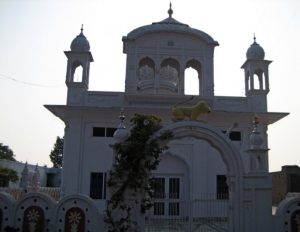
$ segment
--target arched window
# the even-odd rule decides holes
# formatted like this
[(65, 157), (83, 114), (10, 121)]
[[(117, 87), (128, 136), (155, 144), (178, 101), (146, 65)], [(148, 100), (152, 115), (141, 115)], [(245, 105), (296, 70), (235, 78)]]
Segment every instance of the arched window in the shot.
[(184, 86), (185, 86), (184, 93), (187, 95), (201, 95), (202, 93), (202, 74), (201, 63), (198, 61), (194, 59), (190, 60), (186, 63), (185, 75)]
[(256, 89), (263, 90), (264, 88), (263, 73), (263, 71), (261, 70), (257, 70), (254, 75), (254, 89)]
[(83, 80), (83, 69), (82, 65), (79, 61), (75, 61), (72, 66), (72, 77), (73, 75), (72, 81), (75, 82), (82, 82)]
[(147, 57), (146, 57), (142, 59), (141, 59), (139, 63), (138, 73), (138, 77), (140, 81), (146, 80), (150, 80), (154, 79), (155, 64), (153, 60), (151, 58)]
[(185, 95), (199, 95), (199, 83), (198, 72), (194, 69), (190, 67), (185, 70), (185, 87), (184, 91)]
[(177, 92), (178, 90), (179, 74), (180, 66), (177, 60), (170, 58), (166, 58), (168, 59), (163, 60), (161, 64), (160, 71), (160, 81), (159, 79), (160, 84), (160, 88), (162, 88), (170, 90), (173, 92)]

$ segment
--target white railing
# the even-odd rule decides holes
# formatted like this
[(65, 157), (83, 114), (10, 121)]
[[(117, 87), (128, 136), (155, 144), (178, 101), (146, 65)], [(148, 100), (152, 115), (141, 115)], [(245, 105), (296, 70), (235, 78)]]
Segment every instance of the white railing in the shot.
[(151, 208), (146, 214), (146, 232), (161, 232), (174, 231), (195, 232), (214, 231), (225, 232), (228, 228), (228, 200), (224, 197), (218, 197), (219, 199), (214, 198), (210, 195), (201, 195), (201, 199), (187, 200), (165, 199), (158, 199), (154, 202), (158, 204)]

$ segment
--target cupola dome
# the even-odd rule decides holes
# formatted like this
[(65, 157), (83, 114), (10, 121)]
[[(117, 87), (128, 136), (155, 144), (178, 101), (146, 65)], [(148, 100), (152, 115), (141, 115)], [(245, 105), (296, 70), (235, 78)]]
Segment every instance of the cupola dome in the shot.
[(256, 44), (256, 39), (254, 36), (254, 41), (253, 43), (248, 49), (246, 53), (246, 55), (247, 59), (252, 60), (264, 60), (265, 53), (263, 48), (257, 43)]
[(83, 52), (88, 51), (90, 50), (90, 46), (89, 42), (85, 36), (84, 37), (83, 31), (83, 27), (82, 25), (81, 32), (77, 37), (73, 39), (73, 40), (70, 47), (71, 49), (71, 51), (76, 51)]
[(168, 12), (169, 17), (161, 21), (157, 22), (153, 22), (152, 24), (140, 27), (135, 29), (129, 33), (128, 33), (126, 37), (123, 37), (123, 41), (126, 40), (133, 40), (146, 34), (156, 33), (167, 32), (171, 32), (185, 34), (191, 35), (204, 41), (209, 44), (214, 45), (212, 46), (217, 46), (219, 45), (217, 41), (216, 41), (209, 35), (204, 32), (197, 29), (192, 28), (188, 25), (180, 22), (173, 18), (173, 12), (171, 2), (170, 5)]
[(122, 109), (120, 116), (119, 115), (120, 121), (120, 123), (117, 129), (114, 133), (113, 136), (116, 142), (119, 143), (123, 142), (129, 137), (129, 133), (127, 129), (126, 128), (124, 121), (125, 120), (125, 116), (123, 111)]

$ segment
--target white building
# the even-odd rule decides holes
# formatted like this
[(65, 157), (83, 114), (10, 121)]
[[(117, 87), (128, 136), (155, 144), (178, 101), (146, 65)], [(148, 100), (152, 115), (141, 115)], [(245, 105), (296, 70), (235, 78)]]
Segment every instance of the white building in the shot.
[[(129, 120), (135, 113), (144, 114), (154, 114), (163, 120), (164, 130), (171, 130), (174, 136), (168, 144), (169, 150), (163, 154), (158, 168), (154, 173), (161, 186), (162, 197), (155, 199), (156, 205), (147, 213), (146, 230), (151, 227), (153, 231), (180, 231), (206, 231), (277, 231), (273, 228), (271, 182), (268, 165), (268, 147), (267, 130), (269, 125), (285, 117), (288, 113), (267, 112), (267, 95), (269, 91), (269, 65), (272, 61), (266, 60), (263, 48), (255, 40), (247, 50), (246, 59), (243, 64), (245, 85), (245, 97), (226, 97), (214, 95), (214, 50), (218, 43), (208, 34), (178, 21), (173, 18), (173, 12), (170, 6), (166, 20), (137, 28), (123, 37), (123, 53), (127, 54), (125, 92), (113, 92), (89, 91), (89, 75), (90, 65), (93, 60), (89, 42), (82, 31), (72, 42), (70, 51), (66, 51), (67, 61), (66, 83), (68, 90), (66, 105), (46, 105), (47, 109), (62, 120), (66, 124), (62, 179), (62, 193), (65, 200), (56, 207), (56, 215), (63, 215), (62, 204), (72, 205), (77, 204), (76, 196), (87, 204), (95, 204), (98, 211), (102, 215), (107, 201), (106, 179), (113, 162), (113, 151), (110, 145), (114, 143), (113, 135), (119, 122), (118, 115), (124, 108), (126, 128), (130, 128)], [(180, 120), (173, 123), (171, 109), (174, 105), (183, 102), (180, 106), (191, 107), (200, 101), (204, 101), (211, 107), (211, 113), (202, 115), (201, 120)], [(185, 94), (185, 71), (188, 67), (198, 72), (199, 86), (199, 95), (192, 97)], [(80, 80), (73, 78), (78, 70), (83, 71)], [(57, 228), (61, 228), (68, 213), (59, 223)], [(90, 197), (93, 201), (83, 200)]]

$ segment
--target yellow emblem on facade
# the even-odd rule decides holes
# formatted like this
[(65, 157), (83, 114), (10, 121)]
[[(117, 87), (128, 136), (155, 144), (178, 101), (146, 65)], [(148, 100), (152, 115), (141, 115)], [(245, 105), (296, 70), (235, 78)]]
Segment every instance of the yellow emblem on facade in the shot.
[[(207, 114), (211, 112), (211, 110), (209, 106), (205, 101), (201, 100), (198, 103), (193, 106), (189, 107), (177, 107), (177, 105), (181, 104), (184, 102), (176, 104), (172, 108), (172, 122), (181, 121), (187, 118), (187, 119), (192, 120), (197, 120), (199, 119), (201, 115)], [(193, 97), (190, 99), (186, 101), (188, 101), (193, 99)]]

